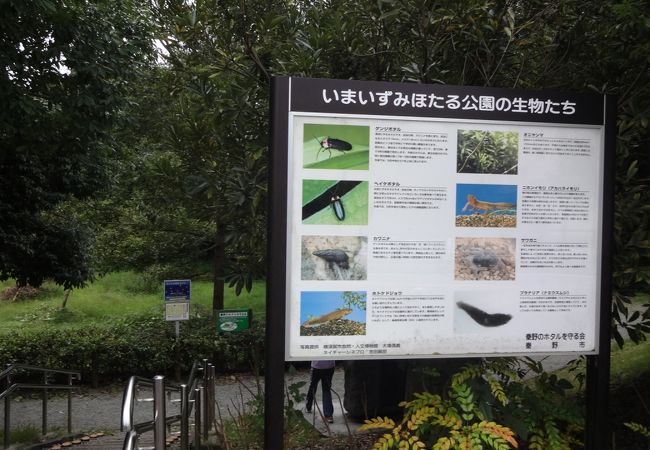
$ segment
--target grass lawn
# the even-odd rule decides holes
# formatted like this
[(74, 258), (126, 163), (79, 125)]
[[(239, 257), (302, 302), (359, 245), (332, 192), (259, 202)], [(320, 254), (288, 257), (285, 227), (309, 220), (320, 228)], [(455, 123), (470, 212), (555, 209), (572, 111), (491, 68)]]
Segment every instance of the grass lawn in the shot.
[[(64, 294), (62, 287), (49, 283), (45, 283), (41, 292), (36, 298), (18, 300), (14, 302), (7, 300), (0, 301), (0, 333), (27, 328), (40, 328), (45, 326), (80, 327), (88, 323), (99, 324), (112, 318), (150, 313), (164, 315), (162, 284), (156, 292), (146, 292), (139, 288), (142, 284), (139, 275), (129, 272), (118, 272), (106, 275), (84, 288), (73, 290), (68, 300), (65, 310), (60, 310)], [(254, 317), (261, 318), (265, 313), (265, 300), (266, 290), (264, 282), (256, 281), (250, 294), (245, 291), (238, 297), (234, 294), (234, 289), (225, 288), (225, 308), (252, 308)], [(199, 305), (205, 310), (210, 310), (212, 303), (212, 283), (208, 281), (192, 281), (191, 307)], [(13, 285), (11, 281), (0, 283), (0, 290)]]

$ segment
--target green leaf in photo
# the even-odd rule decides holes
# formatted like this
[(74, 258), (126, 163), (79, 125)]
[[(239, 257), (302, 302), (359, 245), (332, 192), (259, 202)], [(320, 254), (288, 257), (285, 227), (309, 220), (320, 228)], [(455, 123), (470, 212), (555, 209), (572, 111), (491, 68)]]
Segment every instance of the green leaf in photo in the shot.
[(336, 169), (359, 170), (368, 170), (369, 150), (364, 150), (366, 151), (353, 152), (305, 165), (305, 168), (310, 169)]

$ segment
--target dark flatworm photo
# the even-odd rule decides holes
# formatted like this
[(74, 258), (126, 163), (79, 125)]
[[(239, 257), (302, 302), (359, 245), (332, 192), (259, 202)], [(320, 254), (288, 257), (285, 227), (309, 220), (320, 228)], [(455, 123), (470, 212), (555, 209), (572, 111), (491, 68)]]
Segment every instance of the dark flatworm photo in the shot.
[(481, 309), (461, 301), (455, 303), (459, 308), (472, 318), (478, 324), (485, 327), (496, 327), (504, 325), (509, 322), (512, 318), (511, 314), (499, 313), (493, 313), (491, 314), (486, 312)]

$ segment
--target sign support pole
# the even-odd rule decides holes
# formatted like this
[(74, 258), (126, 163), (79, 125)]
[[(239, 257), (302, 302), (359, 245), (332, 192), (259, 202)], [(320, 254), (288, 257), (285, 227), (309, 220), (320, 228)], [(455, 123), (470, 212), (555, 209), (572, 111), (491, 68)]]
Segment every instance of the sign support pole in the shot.
[(181, 379), (181, 367), (180, 362), (181, 358), (180, 343), (180, 321), (176, 320), (175, 323), (175, 381), (180, 383)]
[(614, 203), (614, 178), (616, 135), (616, 97), (607, 95), (605, 99), (605, 134), (604, 143), (605, 155), (604, 159), (603, 202), (601, 285), (600, 314), (599, 321), (599, 355), (587, 356), (586, 381), (586, 411), (585, 444), (587, 449), (604, 450), (609, 449), (611, 445), (611, 431), (608, 421), (611, 336), (612, 265), (611, 256), (613, 252), (612, 243), (613, 239)]
[(265, 394), (265, 414), (264, 449), (282, 449), (284, 430), (284, 380), (285, 328), (286, 248), (286, 227), (287, 163), (289, 78), (272, 78), (271, 85), (271, 123), (269, 201), (268, 266), (266, 317)]
[(180, 320), (189, 320), (189, 304), (191, 296), (191, 280), (164, 280), (163, 285), (163, 296), (165, 308), (165, 319), (168, 321), (174, 321), (175, 332), (174, 347), (175, 358), (174, 369), (175, 380), (180, 383), (181, 377), (181, 367), (180, 363), (181, 359), (180, 344)]

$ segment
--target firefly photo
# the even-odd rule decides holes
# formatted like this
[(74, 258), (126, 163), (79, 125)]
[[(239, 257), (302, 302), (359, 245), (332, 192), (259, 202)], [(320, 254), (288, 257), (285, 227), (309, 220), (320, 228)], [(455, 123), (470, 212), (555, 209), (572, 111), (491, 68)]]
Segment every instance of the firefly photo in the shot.
[(300, 302), (300, 336), (329, 336), (366, 335), (366, 291), (302, 291)]
[(458, 184), (456, 188), (456, 226), (461, 227), (516, 227), (517, 207), (517, 185), (471, 184)]
[(368, 181), (309, 180), (303, 180), (302, 201), (302, 223), (307, 224), (332, 225), (367, 225), (368, 219)]
[(304, 124), (303, 131), (303, 167), (307, 169), (336, 169), (359, 170), (368, 170), (369, 158), (369, 126), (322, 124)]

